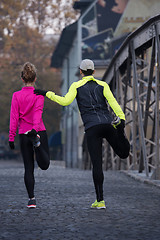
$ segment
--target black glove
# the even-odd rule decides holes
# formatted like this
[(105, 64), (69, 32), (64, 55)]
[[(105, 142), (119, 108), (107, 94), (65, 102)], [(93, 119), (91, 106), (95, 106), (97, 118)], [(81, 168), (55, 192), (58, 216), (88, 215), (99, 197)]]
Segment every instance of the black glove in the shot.
[(30, 137), (36, 137), (37, 135), (37, 133), (35, 129), (33, 129), (26, 134)]
[(111, 123), (114, 128), (117, 129), (124, 129), (125, 127), (125, 120), (118, 118), (120, 117), (115, 117), (112, 122), (113, 123)]
[(125, 128), (125, 120), (121, 119), (121, 124), (120, 122), (121, 127)]
[(13, 149), (11, 150), (15, 149), (15, 147), (14, 142), (10, 141), (9, 140), (9, 145), (10, 149)]
[(39, 95), (47, 96), (46, 95), (47, 91), (39, 89), (35, 89), (34, 92), (34, 94)]

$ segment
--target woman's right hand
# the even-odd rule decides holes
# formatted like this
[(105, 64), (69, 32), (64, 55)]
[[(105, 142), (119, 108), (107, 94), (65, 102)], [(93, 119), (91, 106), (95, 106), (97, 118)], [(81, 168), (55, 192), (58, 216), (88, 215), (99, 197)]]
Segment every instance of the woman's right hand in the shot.
[(15, 149), (15, 147), (14, 142), (10, 141), (9, 140), (9, 145), (10, 149), (13, 149), (11, 150)]

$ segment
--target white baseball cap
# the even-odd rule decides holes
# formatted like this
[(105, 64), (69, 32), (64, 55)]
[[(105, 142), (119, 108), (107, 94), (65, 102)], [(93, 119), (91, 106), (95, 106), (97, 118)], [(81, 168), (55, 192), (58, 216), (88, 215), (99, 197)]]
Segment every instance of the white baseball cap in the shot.
[(80, 65), (80, 69), (85, 71), (90, 70), (94, 70), (94, 64), (92, 60), (88, 59), (84, 59), (84, 61), (83, 59)]

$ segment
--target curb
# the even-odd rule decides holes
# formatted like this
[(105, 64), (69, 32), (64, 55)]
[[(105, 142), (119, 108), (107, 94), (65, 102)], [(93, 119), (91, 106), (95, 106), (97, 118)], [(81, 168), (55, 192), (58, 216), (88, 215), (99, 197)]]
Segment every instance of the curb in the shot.
[(137, 172), (135, 173), (130, 171), (122, 170), (120, 172), (136, 180), (146, 184), (153, 185), (160, 188), (160, 180), (152, 180), (146, 177), (141, 175), (141, 174)]

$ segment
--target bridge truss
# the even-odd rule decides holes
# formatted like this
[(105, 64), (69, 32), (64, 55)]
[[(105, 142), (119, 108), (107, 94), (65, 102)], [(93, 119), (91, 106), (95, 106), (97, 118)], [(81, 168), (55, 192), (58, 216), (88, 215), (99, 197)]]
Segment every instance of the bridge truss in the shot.
[(145, 172), (146, 176), (155, 179), (160, 179), (160, 131), (159, 127), (160, 121), (160, 106), (159, 108), (160, 100), (160, 15), (157, 15), (146, 22), (139, 28), (128, 36), (113, 58), (103, 78), (103, 80), (109, 84), (112, 91), (121, 105), (126, 117), (126, 134), (131, 144), (131, 150), (129, 158), (124, 160), (118, 158), (113, 152), (104, 139), (104, 149), (103, 153), (104, 157), (104, 169), (119, 169), (137, 170), (140, 172)]

